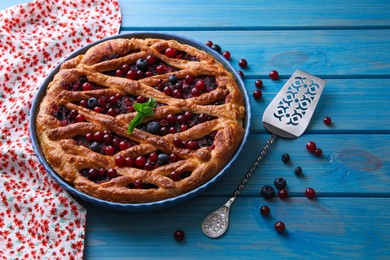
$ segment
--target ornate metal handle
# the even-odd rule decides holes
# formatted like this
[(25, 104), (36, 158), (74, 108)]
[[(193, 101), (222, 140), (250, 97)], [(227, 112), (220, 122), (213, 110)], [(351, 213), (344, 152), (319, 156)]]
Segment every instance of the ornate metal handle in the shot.
[(261, 152), (259, 156), (252, 165), (238, 187), (234, 193), (234, 198), (236, 198), (240, 193), (258, 166), (263, 159), (265, 155), (269, 148), (276, 138), (277, 136), (276, 134), (272, 134), (271, 136), (266, 143)]

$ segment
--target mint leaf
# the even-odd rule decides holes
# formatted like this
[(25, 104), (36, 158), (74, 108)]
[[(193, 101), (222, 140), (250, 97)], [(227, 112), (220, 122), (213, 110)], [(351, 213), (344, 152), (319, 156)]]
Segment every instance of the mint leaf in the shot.
[(132, 133), (134, 129), (138, 124), (142, 123), (143, 119), (144, 121), (144, 116), (140, 115), (142, 114), (137, 113), (137, 115), (133, 118), (129, 124), (128, 129), (128, 133)]
[(156, 101), (154, 98), (150, 98), (147, 102), (143, 103), (138, 103), (132, 104), (136, 112), (137, 110), (137, 115), (133, 118), (129, 124), (128, 129), (128, 133), (132, 133), (135, 127), (141, 123), (143, 123), (142, 122), (146, 116), (152, 116), (154, 113), (153, 109), (156, 105)]

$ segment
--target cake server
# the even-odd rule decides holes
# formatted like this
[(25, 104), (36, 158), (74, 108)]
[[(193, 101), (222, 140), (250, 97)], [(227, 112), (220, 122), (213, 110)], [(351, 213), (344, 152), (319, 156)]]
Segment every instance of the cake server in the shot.
[(265, 128), (273, 134), (270, 137), (267, 141), (260, 154), (254, 162), (230, 199), (221, 207), (207, 216), (203, 221), (201, 227), (204, 234), (211, 238), (217, 238), (223, 235), (227, 229), (229, 224), (229, 216), (230, 208), (260, 163), (277, 136), (288, 138), (296, 138), (302, 135), (306, 129), (310, 121), (321, 95), (325, 85), (326, 81), (303, 71), (297, 70), (288, 80), (266, 109), (263, 115), (262, 121)]

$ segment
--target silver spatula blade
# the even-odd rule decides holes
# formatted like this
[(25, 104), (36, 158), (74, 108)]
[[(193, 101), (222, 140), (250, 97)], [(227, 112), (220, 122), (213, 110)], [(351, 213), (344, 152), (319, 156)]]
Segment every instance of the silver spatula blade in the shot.
[(271, 132), (279, 136), (287, 138), (296, 138), (303, 134), (307, 127), (315, 110), (317, 104), (327, 81), (302, 71), (298, 70), (292, 75), (266, 109), (262, 119), (264, 127)]

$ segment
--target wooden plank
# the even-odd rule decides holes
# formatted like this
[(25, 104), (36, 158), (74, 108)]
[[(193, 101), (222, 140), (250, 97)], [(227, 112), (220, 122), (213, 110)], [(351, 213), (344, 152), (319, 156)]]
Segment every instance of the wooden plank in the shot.
[[(323, 259), (367, 259), (373, 256), (384, 257), (390, 255), (390, 216), (388, 212), (389, 198), (320, 198), (313, 200), (302, 198), (294, 198), (284, 201), (278, 200), (270, 202), (255, 198), (240, 197), (235, 203), (231, 211), (231, 220), (229, 229), (223, 238), (213, 240), (205, 237), (201, 231), (200, 224), (206, 215), (224, 202), (224, 198), (216, 197), (203, 197), (192, 200), (186, 204), (162, 211), (138, 214), (129, 214), (113, 212), (89, 206), (87, 208), (89, 215), (87, 223), (86, 249), (85, 254), (86, 259), (120, 258), (145, 259), (157, 258), (164, 259), (172, 259), (173, 255), (176, 259), (209, 259), (218, 257), (222, 259), (235, 259), (239, 256), (246, 259), (278, 258)], [(277, 234), (273, 228), (273, 224), (277, 221), (283, 221), (287, 228), (285, 234)], [(173, 233), (180, 228), (187, 234), (185, 240), (181, 243), (174, 240)], [(259, 208), (263, 205), (269, 205), (271, 209), (271, 216), (266, 219), (259, 214)]]
[[(233, 57), (231, 61), (235, 68), (239, 69), (238, 60), (242, 58), (247, 59), (249, 65), (248, 69), (243, 70), (247, 78), (267, 77), (269, 72), (274, 69), (278, 71), (282, 78), (288, 78), (297, 68), (325, 78), (390, 78), (390, 55), (382, 55), (388, 52), (388, 47), (390, 40), (390, 30), (287, 30), (285, 31), (176, 31), (168, 32), (191, 38), (202, 43), (211, 40), (221, 46), (223, 50), (229, 50)], [(122, 31), (123, 34), (131, 31)]]
[(210, 28), (225, 29), (237, 28), (244, 29), (252, 28), (275, 29), (283, 27), (302, 27), (306, 28), (325, 27), (345, 27), (390, 26), (390, 5), (388, 1), (340, 1), (334, 0), (325, 2), (321, 1), (290, 1), (286, 0), (276, 2), (253, 0), (242, 1), (238, 0), (226, 1), (222, 0), (212, 1), (167, 1), (145, 1), (141, 4), (134, 0), (121, 0), (120, 4), (123, 16), (128, 18), (123, 20), (123, 27), (127, 29), (142, 30), (163, 30), (167, 28), (175, 28), (202, 29), (209, 30)]
[[(389, 157), (390, 135), (329, 134), (315, 135), (305, 134), (297, 139), (277, 139), (243, 191), (242, 196), (260, 196), (260, 190), (263, 185), (273, 185), (274, 179), (281, 176), (287, 180), (290, 196), (304, 196), (304, 192), (307, 187), (315, 188), (319, 196), (344, 196), (348, 197), (365, 196), (390, 196), (388, 185), (390, 178), (390, 162)], [(249, 136), (248, 142), (241, 154), (219, 182), (203, 194), (207, 196), (222, 196), (226, 198), (231, 196), (243, 177), (257, 157), (270, 135), (256, 135)], [(314, 141), (323, 151), (323, 156), (319, 158), (306, 151), (305, 145), (309, 141)], [(289, 153), (291, 160), (289, 164), (284, 164), (281, 159), (282, 153)], [(303, 176), (295, 176), (294, 171), (296, 166), (301, 166), (303, 170)]]
[[(390, 103), (388, 99), (390, 95), (390, 79), (326, 79), (327, 83), (318, 105), (306, 133), (389, 133), (390, 129)], [(264, 83), (262, 90), (263, 96), (262, 100), (255, 100), (252, 94), (256, 88), (254, 83), (256, 79), (249, 79), (245, 80), (247, 90), (250, 98), (252, 115), (252, 133), (265, 133), (261, 120), (265, 109), (288, 79), (283, 79), (276, 81), (269, 80), (268, 77), (258, 77), (258, 79), (262, 79)], [(330, 127), (323, 123), (324, 116), (331, 116), (333, 123)]]

